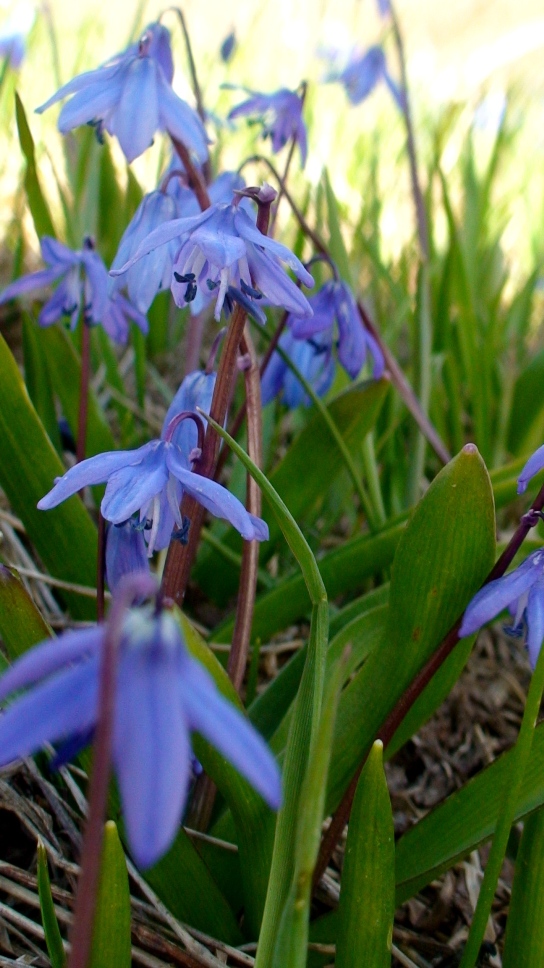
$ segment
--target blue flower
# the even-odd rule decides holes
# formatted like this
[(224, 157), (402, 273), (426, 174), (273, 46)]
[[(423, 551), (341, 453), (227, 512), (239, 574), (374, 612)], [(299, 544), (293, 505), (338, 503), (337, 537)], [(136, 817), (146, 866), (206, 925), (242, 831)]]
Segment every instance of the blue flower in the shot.
[(231, 31), (225, 38), (222, 43), (220, 49), (220, 55), (223, 62), (228, 63), (231, 59), (236, 48), (237, 44), (236, 36), (234, 31)]
[(105, 570), (107, 583), (111, 592), (115, 593), (125, 575), (149, 571), (149, 561), (142, 528), (133, 518), (121, 524), (108, 524), (106, 534)]
[(174, 139), (182, 143), (202, 164), (207, 158), (207, 134), (196, 112), (175, 94), (172, 88), (173, 64), (168, 30), (157, 22), (147, 27), (139, 41), (97, 69), (77, 76), (65, 85), (43, 105), (37, 109), (39, 113), (68, 96), (73, 95), (60, 111), (58, 129), (63, 133), (85, 123), (94, 124), (100, 137), (104, 129), (117, 137), (127, 160), (131, 162), (149, 147), (157, 131), (165, 131)]
[(178, 392), (167, 415), (169, 421), (165, 426), (159, 440), (154, 440), (135, 450), (107, 452), (87, 459), (70, 468), (38, 504), (40, 510), (49, 510), (88, 485), (108, 482), (101, 506), (102, 516), (113, 524), (123, 524), (136, 515), (139, 526), (143, 528), (149, 555), (168, 546), (173, 534), (184, 540), (187, 534), (187, 524), (182, 520), (180, 508), (183, 493), (187, 492), (215, 516), (228, 520), (246, 540), (268, 540), (268, 527), (264, 521), (250, 514), (239, 500), (221, 485), (192, 471), (191, 464), (199, 455), (195, 448), (198, 441), (198, 433), (185, 428), (180, 432), (180, 423), (195, 423), (191, 420), (178, 420), (184, 410), (192, 410), (194, 405), (209, 405), (213, 388), (213, 375), (190, 374)]
[(531, 456), (524, 466), (518, 480), (518, 485), (517, 489), (518, 495), (526, 491), (529, 481), (544, 468), (544, 444)]
[(108, 297), (108, 273), (100, 257), (94, 250), (91, 242), (86, 240), (82, 250), (75, 251), (53, 238), (45, 236), (41, 240), (41, 249), (43, 260), (50, 267), (22, 277), (7, 287), (0, 296), (0, 304), (58, 281), (58, 285), (54, 293), (41, 309), (37, 322), (43, 326), (49, 326), (63, 318), (68, 318), (71, 330), (75, 328), (82, 308), (85, 323), (92, 325), (102, 324), (107, 333), (118, 343), (125, 343), (128, 337), (128, 319), (133, 319), (145, 334), (148, 328), (147, 318), (121, 296)]
[(544, 550), (538, 550), (532, 554), (514, 571), (485, 585), (474, 597), (465, 612), (459, 632), (461, 638), (472, 634), (503, 611), (508, 608), (514, 617), (513, 627), (505, 630), (518, 635), (526, 629), (527, 644), (531, 666), (534, 670), (544, 636)]
[(381, 46), (373, 45), (363, 54), (356, 52), (352, 53), (348, 62), (342, 70), (334, 70), (326, 77), (327, 82), (338, 81), (343, 84), (350, 102), (354, 105), (359, 104), (369, 96), (381, 80), (385, 82), (400, 110), (404, 110), (404, 95), (389, 73), (384, 52)]
[[(157, 614), (147, 607), (127, 611), (118, 652), (117, 675), (113, 726), (112, 751), (130, 850), (139, 866), (146, 868), (156, 863), (172, 843), (182, 819), (191, 773), (191, 732), (196, 731), (219, 750), (275, 810), (281, 803), (281, 783), (279, 770), (263, 739), (238, 710), (221, 696), (210, 676), (188, 653), (177, 622), (171, 613)], [(44, 744), (91, 735), (97, 722), (99, 677), (104, 645), (104, 626), (68, 632), (55, 641), (45, 641), (21, 657), (0, 679), (0, 700), (21, 689), (32, 687), (9, 706), (0, 718), (0, 766), (38, 751)]]
[[(171, 242), (166, 251), (156, 250), (143, 258), (140, 264), (129, 269), (124, 278), (110, 281), (110, 288), (114, 291), (126, 285), (130, 299), (141, 313), (146, 313), (158, 291), (169, 287), (172, 276), (172, 270), (176, 247)], [(142, 241), (152, 230), (176, 217), (178, 213), (176, 199), (171, 195), (158, 190), (145, 195), (123, 235), (111, 268), (116, 270), (129, 261)]]
[[(335, 366), (332, 350), (332, 327), (320, 332), (311, 339), (296, 339), (290, 330), (284, 331), (279, 341), (279, 346), (291, 360), (319, 397), (324, 396), (333, 382)], [(261, 381), (261, 393), (263, 406), (281, 394), (286, 405), (292, 409), (302, 405), (308, 406), (312, 402), (297, 377), (290, 369), (279, 353), (274, 352)]]
[[(312, 311), (307, 299), (280, 267), (280, 260), (286, 263), (306, 286), (313, 286), (313, 279), (296, 256), (284, 245), (262, 234), (244, 210), (235, 204), (214, 204), (198, 216), (172, 220), (157, 228), (142, 242), (133, 256), (124, 266), (112, 271), (112, 275), (119, 275), (131, 268), (138, 260), (160, 247), (164, 250), (173, 240), (177, 240), (177, 253), (174, 265), (171, 287), (176, 305), (182, 307), (191, 304), (199, 291), (205, 296), (216, 291), (215, 319), (219, 320), (223, 306), (230, 307), (233, 299), (242, 302), (250, 312), (263, 322), (265, 317), (257, 302), (263, 297), (272, 305), (280, 306), (296, 315), (311, 315)], [(163, 258), (169, 258), (167, 250)]]
[(302, 167), (305, 166), (307, 155), (307, 137), (306, 130), (302, 116), (303, 99), (297, 92), (283, 88), (272, 94), (264, 94), (245, 88), (241, 88), (252, 96), (231, 110), (228, 116), (229, 121), (242, 116), (256, 116), (263, 125), (262, 136), (271, 138), (273, 152), (277, 154), (292, 138), (299, 145)]
[(26, 2), (18, 2), (15, 6), (14, 11), (2, 25), (0, 32), (0, 56), (9, 60), (11, 68), (15, 70), (19, 69), (25, 56), (27, 37), (35, 18), (35, 11), (32, 5)]
[(336, 320), (338, 331), (338, 360), (352, 379), (357, 377), (368, 353), (373, 361), (373, 377), (377, 380), (384, 372), (384, 359), (380, 348), (373, 337), (363, 325), (355, 299), (348, 285), (340, 280), (330, 280), (314, 295), (308, 298), (314, 315), (307, 320), (289, 316), (287, 323), (296, 339), (308, 339), (323, 331), (329, 330)]

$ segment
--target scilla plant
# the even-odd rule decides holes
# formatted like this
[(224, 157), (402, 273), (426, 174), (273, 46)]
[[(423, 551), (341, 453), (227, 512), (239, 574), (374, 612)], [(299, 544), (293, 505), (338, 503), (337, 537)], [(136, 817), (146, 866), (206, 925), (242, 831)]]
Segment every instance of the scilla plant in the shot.
[[(504, 510), (544, 467), (539, 435), (544, 408), (524, 346), (538, 274), (536, 266), (514, 296), (495, 271), (502, 243), (486, 213), (505, 133), (499, 126), (489, 168), (479, 183), (469, 132), (466, 148), (467, 222), (474, 236), (459, 231), (438, 144), (423, 185), (401, 29), (392, 3), (379, 2), (381, 34), (367, 51), (329, 52), (328, 81), (343, 86), (353, 111), (380, 86), (404, 137), (415, 229), (399, 269), (381, 263), (379, 239), (368, 236), (369, 212), (343, 213), (326, 170), (316, 186), (302, 181), (313, 138), (305, 123), (307, 98), (323, 95), (306, 84), (267, 92), (225, 83), (249, 95), (220, 118), (205, 105), (183, 12), (170, 8), (100, 66), (72, 78), (36, 110), (55, 111), (66, 150), (60, 208), (46, 189), (24, 105), (17, 99), (17, 127), (24, 158), (24, 188), (44, 262), (7, 283), (0, 298), (14, 327), (22, 323), (25, 382), (18, 367), (19, 340), (0, 340), (0, 482), (25, 539), (0, 568), (0, 631), (10, 664), (0, 679), (0, 766), (31, 756), (48, 796), (74, 795), (85, 822), (68, 955), (70, 968), (123, 968), (131, 963), (130, 906), (125, 860), (137, 890), (133, 934), (135, 963), (160, 964), (140, 947), (142, 892), (169, 929), (155, 952), (190, 966), (244, 965), (265, 968), (415, 964), (393, 942), (395, 910), (487, 840), (491, 847), (472, 921), (451, 953), (464, 968), (477, 965), (511, 829), (544, 804), (544, 743), (536, 719), (544, 687), (544, 551), (537, 536), (524, 562), (517, 556), (544, 509), (544, 487), (529, 506)], [(478, 630), (506, 609), (533, 672), (516, 746), (396, 839), (384, 764), (431, 718), (463, 672)], [(525, 825), (519, 856), (535, 862), (517, 866), (502, 963), (529, 967), (543, 962), (544, 932), (537, 908), (522, 898), (544, 895), (544, 830), (536, 821)], [(45, 940), (54, 968), (66, 959), (41, 846), (37, 877)], [(236, 171), (222, 170), (223, 148), (242, 144), (241, 118), (250, 118), (275, 155), (241, 154)], [(300, 647), (271, 678), (260, 674), (260, 649), (295, 627)], [(185, 38), (195, 107), (176, 94), (170, 18)], [(130, 166), (156, 143), (162, 144), (160, 178), (144, 191)], [(31, 555), (41, 583), (52, 582), (41, 613), (17, 574)], [(444, 254), (435, 239), (434, 188), (440, 188), (449, 242)], [(496, 561), (495, 533), (518, 518)], [(224, 59), (235, 70), (237, 48)], [(54, 637), (49, 619), (65, 629)]]

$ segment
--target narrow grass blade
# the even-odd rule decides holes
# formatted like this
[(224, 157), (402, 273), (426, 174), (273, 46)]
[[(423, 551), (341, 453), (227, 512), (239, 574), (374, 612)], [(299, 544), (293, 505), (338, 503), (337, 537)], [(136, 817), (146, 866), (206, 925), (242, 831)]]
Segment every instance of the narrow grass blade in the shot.
[(131, 968), (131, 915), (128, 876), (125, 858), (115, 823), (109, 820), (105, 825), (99, 886), (95, 909), (93, 935), (89, 968)]
[(54, 907), (47, 864), (47, 856), (45, 848), (42, 842), (38, 840), (37, 851), (37, 880), (41, 914), (47, 948), (52, 968), (66, 968), (66, 955)]

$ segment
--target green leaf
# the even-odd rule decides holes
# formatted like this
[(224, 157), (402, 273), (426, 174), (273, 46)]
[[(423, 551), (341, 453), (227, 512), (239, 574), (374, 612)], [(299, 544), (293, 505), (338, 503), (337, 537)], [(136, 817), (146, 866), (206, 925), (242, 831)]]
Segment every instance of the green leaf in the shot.
[[(44, 564), (51, 574), (66, 581), (94, 587), (96, 579), (96, 530), (79, 497), (75, 496), (51, 511), (39, 511), (35, 505), (50, 490), (55, 478), (62, 475), (65, 470), (31, 403), (15, 361), (4, 340), (0, 336), (0, 451), (2, 458), (0, 465), (0, 482), (16, 515), (20, 517)], [(72, 617), (79, 619), (95, 619), (96, 607), (92, 601), (70, 592), (63, 592), (62, 596), (68, 604)]]
[(36, 325), (25, 312), (23, 318), (23, 338), (25, 381), (32, 402), (50, 439), (58, 453), (62, 453), (61, 441), (50, 376), (46, 359), (39, 341)]
[(25, 111), (22, 102), (16, 92), (15, 97), (16, 117), (18, 133), (21, 148), (26, 160), (26, 169), (24, 179), (26, 193), (30, 210), (38, 237), (47, 236), (57, 237), (49, 209), (41, 188), (36, 165), (34, 142), (28, 123)]
[(46, 850), (42, 842), (38, 839), (37, 850), (37, 880), (42, 922), (44, 930), (47, 948), (52, 968), (65, 968), (66, 958), (63, 941), (60, 933), (52, 896), (48, 870)]
[(0, 564), (0, 637), (10, 660), (13, 661), (34, 645), (46, 639), (53, 637), (53, 632), (40, 613), (15, 570)]
[(400, 539), (393, 565), (389, 601), (389, 620), (382, 645), (372, 651), (362, 668), (343, 692), (338, 715), (335, 753), (331, 767), (328, 809), (335, 809), (380, 727), (413, 678), (425, 663), (481, 585), (493, 564), (495, 547), (495, 522), (492, 492), (488, 475), (480, 455), (473, 445), (468, 445), (437, 476), (420, 502)]
[(335, 965), (339, 968), (358, 968), (363, 964), (369, 968), (389, 968), (391, 961), (392, 932), (395, 907), (395, 853), (393, 817), (387, 784), (383, 768), (383, 744), (379, 741), (375, 741), (359, 780), (351, 812), (346, 843), (338, 916)]
[(94, 917), (93, 936), (89, 964), (89, 968), (131, 968), (131, 917), (129, 883), (125, 857), (115, 823), (110, 820), (105, 824), (99, 884)]
[(272, 960), (273, 968), (305, 968), (307, 961), (307, 950), (312, 878), (320, 843), (327, 778), (332, 747), (333, 732), (340, 690), (347, 671), (345, 667), (347, 652), (334, 664), (327, 682), (319, 726), (309, 757), (307, 769), (301, 791), (295, 850), (295, 861), (292, 885), (279, 923)]
[(544, 810), (540, 809), (526, 819), (517, 856), (502, 959), (503, 968), (531, 968), (544, 964), (544, 926), (542, 918), (542, 911), (544, 907)]
[[(77, 439), (81, 367), (79, 357), (69, 336), (59, 325), (37, 329), (37, 337), (46, 359), (54, 391), (60, 401), (63, 413), (69, 424), (75, 439)], [(93, 456), (99, 453), (116, 449), (114, 438), (93, 391), (89, 389), (86, 443), (86, 456)]]

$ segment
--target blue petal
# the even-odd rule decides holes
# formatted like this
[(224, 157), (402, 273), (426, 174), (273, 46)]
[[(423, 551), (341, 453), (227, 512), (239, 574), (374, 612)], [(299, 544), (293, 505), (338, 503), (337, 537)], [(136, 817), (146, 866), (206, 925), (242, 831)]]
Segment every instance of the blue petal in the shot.
[(110, 274), (115, 277), (125, 272), (141, 258), (159, 247), (176, 239), (180, 239), (180, 245), (183, 237), (188, 235), (192, 231), (208, 219), (214, 214), (214, 209), (210, 208), (196, 216), (171, 220), (155, 229), (141, 242), (133, 256), (121, 267), (110, 270)]
[(140, 463), (154, 446), (156, 442), (151, 442), (137, 449), (130, 451), (108, 452), (86, 459), (68, 470), (56, 483), (50, 492), (41, 499), (37, 506), (41, 510), (48, 510), (54, 507), (83, 488), (87, 486), (103, 483), (115, 472), (126, 466)]
[(96, 85), (78, 93), (64, 105), (59, 115), (57, 125), (60, 133), (66, 133), (75, 127), (92, 122), (101, 120), (108, 116), (114, 108), (119, 99), (122, 89), (122, 74), (113, 80), (105, 83), (101, 80)]
[(183, 718), (179, 692), (179, 670), (176, 653), (141, 647), (122, 657), (119, 673), (119, 684), (114, 733), (114, 756), (130, 849), (138, 865), (144, 869), (158, 861), (172, 843), (180, 824), (188, 786), (190, 770), (190, 747), (188, 730)]
[(150, 145), (159, 126), (159, 113), (157, 83), (157, 65), (151, 58), (141, 57), (134, 60), (125, 74), (122, 93), (111, 122), (111, 130), (116, 136), (129, 163), (144, 152)]
[(165, 443), (154, 441), (151, 446), (141, 462), (136, 465), (126, 466), (112, 474), (109, 478), (101, 508), (103, 517), (115, 524), (124, 522), (136, 512), (146, 508), (150, 501), (161, 492), (168, 479), (168, 474), (165, 458)]
[(365, 332), (354, 300), (347, 287), (343, 287), (337, 291), (336, 310), (336, 316), (339, 334), (338, 357), (340, 363), (351, 377), (355, 379), (360, 371), (366, 355), (366, 349)]
[(40, 241), (40, 245), (42, 256), (45, 262), (51, 265), (51, 267), (62, 267), (64, 272), (68, 267), (80, 263), (82, 254), (78, 251), (74, 251), (55, 238), (47, 236), (43, 236)]
[(197, 113), (186, 104), (159, 75), (158, 80), (159, 115), (160, 126), (189, 149), (196, 157), (200, 164), (204, 164), (208, 157), (207, 145), (209, 140), (204, 127)]
[(470, 635), (495, 617), (531, 587), (542, 573), (544, 566), (544, 552), (538, 551), (528, 557), (519, 567), (509, 574), (493, 581), (484, 586), (474, 597), (465, 612), (459, 633), (460, 638)]
[(60, 100), (70, 95), (82, 91), (99, 83), (100, 85), (105, 87), (113, 81), (117, 73), (123, 69), (124, 63), (123, 59), (119, 59), (110, 66), (100, 67), (91, 71), (78, 75), (63, 86), (47, 101), (36, 109), (36, 113), (41, 113)]
[(53, 269), (42, 270), (23, 276), (8, 286), (4, 290), (0, 295), (0, 305), (12, 299), (24, 294), (51, 284), (65, 271), (65, 267), (57, 267)]
[(544, 444), (531, 456), (524, 466), (518, 480), (518, 494), (524, 493), (526, 491), (529, 480), (544, 468)]
[(88, 654), (100, 649), (103, 637), (103, 629), (95, 627), (65, 633), (57, 639), (53, 638), (40, 643), (20, 657), (5, 673), (0, 679), (0, 701), (4, 700), (10, 693), (33, 684), (60, 669), (65, 665), (80, 660)]
[(248, 262), (254, 284), (273, 305), (280, 306), (296, 315), (305, 316), (312, 316), (312, 309), (307, 299), (277, 263), (264, 252), (248, 243), (247, 250)]
[(275, 760), (262, 737), (235, 707), (222, 697), (210, 677), (198, 663), (186, 656), (183, 663), (183, 679), (179, 687), (184, 711), (191, 729), (196, 730), (222, 753), (251, 784), (274, 810), (281, 806), (281, 776)]
[(105, 563), (107, 583), (111, 591), (115, 593), (121, 579), (126, 575), (145, 571), (149, 572), (149, 562), (144, 537), (142, 531), (134, 527), (132, 521), (128, 521), (121, 525), (109, 525), (107, 529)]
[(249, 514), (241, 502), (225, 488), (214, 481), (187, 470), (183, 461), (183, 456), (177, 447), (171, 444), (166, 444), (166, 462), (170, 471), (180, 482), (184, 490), (190, 494), (201, 504), (215, 516), (228, 520), (246, 540), (268, 540), (268, 528), (265, 522)]
[(90, 728), (96, 721), (98, 685), (98, 655), (77, 666), (64, 670), (19, 698), (0, 716), (0, 765), (4, 765), (18, 758), (33, 754), (47, 742), (54, 742), (71, 734), (84, 731)]
[(256, 227), (243, 209), (238, 208), (235, 213), (234, 224), (241, 237), (263, 248), (288, 265), (303, 284), (310, 288), (315, 284), (313, 278), (300, 261), (286, 246), (269, 237), (262, 234)]
[(199, 228), (191, 234), (191, 239), (201, 250), (210, 264), (220, 269), (225, 267), (229, 267), (245, 256), (246, 252), (246, 245), (242, 239), (226, 230), (209, 224)]
[[(185, 377), (172, 401), (164, 419), (161, 437), (162, 439), (171, 421), (176, 415), (186, 411), (196, 411), (197, 407), (208, 413), (210, 409), (216, 380), (216, 372), (208, 373), (198, 370)], [(180, 449), (182, 453), (188, 456), (192, 449), (198, 445), (198, 432), (193, 420), (187, 419), (178, 424), (171, 439)]]
[(261, 397), (263, 406), (267, 405), (271, 400), (278, 396), (282, 388), (287, 367), (280, 355), (274, 352), (261, 379)]
[(527, 607), (527, 624), (528, 628), (527, 641), (530, 663), (534, 671), (544, 637), (544, 582), (540, 578), (533, 586), (529, 593)]
[(71, 329), (75, 329), (81, 305), (81, 283), (79, 266), (75, 265), (69, 268), (56, 290), (42, 308), (38, 317), (38, 322), (42, 327), (51, 325), (63, 317), (69, 316)]

